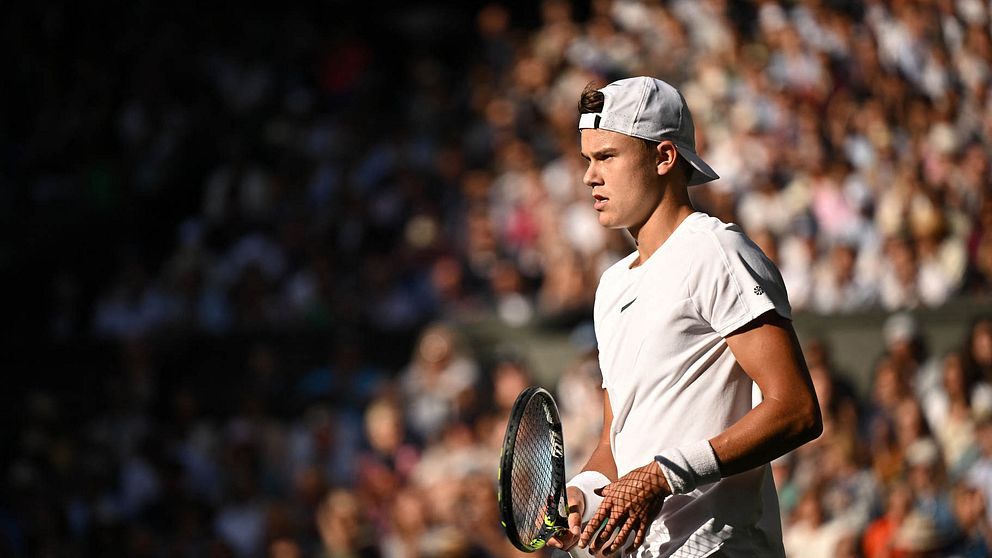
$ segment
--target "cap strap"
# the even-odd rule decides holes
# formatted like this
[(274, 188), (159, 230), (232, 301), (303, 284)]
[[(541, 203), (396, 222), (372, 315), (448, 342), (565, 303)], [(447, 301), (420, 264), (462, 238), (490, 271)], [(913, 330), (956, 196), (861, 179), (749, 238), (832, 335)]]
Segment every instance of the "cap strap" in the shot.
[(599, 128), (600, 123), (601, 119), (601, 114), (597, 113), (585, 113), (580, 115), (579, 124), (578, 128), (581, 129), (595, 128)]

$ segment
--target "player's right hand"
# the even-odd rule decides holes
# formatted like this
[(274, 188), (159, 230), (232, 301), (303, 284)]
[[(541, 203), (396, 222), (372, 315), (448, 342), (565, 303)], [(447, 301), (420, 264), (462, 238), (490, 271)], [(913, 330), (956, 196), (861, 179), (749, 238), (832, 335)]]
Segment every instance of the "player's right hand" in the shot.
[(633, 537), (633, 548), (640, 546), (643, 542), (651, 522), (658, 514), (666, 497), (671, 494), (671, 490), (657, 462), (653, 460), (650, 463), (632, 470), (616, 481), (597, 491), (605, 498), (584, 528), (581, 535), (580, 546), (596, 553), (611, 554), (617, 552), (628, 543), (631, 534)]
[(581, 531), (581, 520), (584, 511), (585, 499), (583, 494), (578, 488), (569, 486), (566, 490), (566, 496), (568, 504), (568, 530), (560, 532), (553, 537), (548, 541), (547, 546), (567, 551), (571, 549), (578, 543)]

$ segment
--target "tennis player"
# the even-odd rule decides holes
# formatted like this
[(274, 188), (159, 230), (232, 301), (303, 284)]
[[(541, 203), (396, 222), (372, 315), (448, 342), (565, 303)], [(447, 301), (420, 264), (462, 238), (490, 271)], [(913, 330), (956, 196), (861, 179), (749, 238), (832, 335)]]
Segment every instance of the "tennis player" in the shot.
[[(553, 547), (643, 557), (784, 557), (778, 502), (768, 462), (817, 437), (823, 429), (815, 393), (792, 323), (787, 293), (778, 269), (739, 228), (693, 209), (686, 188), (719, 178), (695, 151), (694, 123), (683, 96), (670, 84), (647, 76), (618, 80), (601, 89), (586, 88), (580, 99), (581, 154), (589, 163), (582, 181), (589, 186), (599, 221), (605, 227), (626, 229), (636, 242), (636, 250), (604, 272), (596, 294), (594, 317), (604, 389), (604, 420), (601, 440), (582, 471), (568, 482), (569, 530), (548, 543)], [(760, 388), (760, 403), (754, 406), (753, 386)]]

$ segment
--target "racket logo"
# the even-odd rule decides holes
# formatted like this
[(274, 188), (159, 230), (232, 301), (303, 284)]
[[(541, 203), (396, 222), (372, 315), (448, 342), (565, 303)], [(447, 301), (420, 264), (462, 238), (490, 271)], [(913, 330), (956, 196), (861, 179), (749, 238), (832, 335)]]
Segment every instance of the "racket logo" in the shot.
[(552, 430), (549, 433), (551, 444), (551, 452), (554, 457), (559, 458), (563, 458), (564, 454), (563, 443), (559, 436), (557, 432)]

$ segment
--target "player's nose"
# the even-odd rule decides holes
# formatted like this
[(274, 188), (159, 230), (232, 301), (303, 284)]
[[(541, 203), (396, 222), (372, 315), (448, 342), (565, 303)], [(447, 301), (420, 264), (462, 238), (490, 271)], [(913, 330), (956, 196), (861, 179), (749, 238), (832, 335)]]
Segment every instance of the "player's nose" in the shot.
[(587, 168), (583, 176), (583, 182), (586, 186), (593, 187), (604, 184), (601, 176), (596, 169), (596, 165), (594, 163), (590, 163)]

